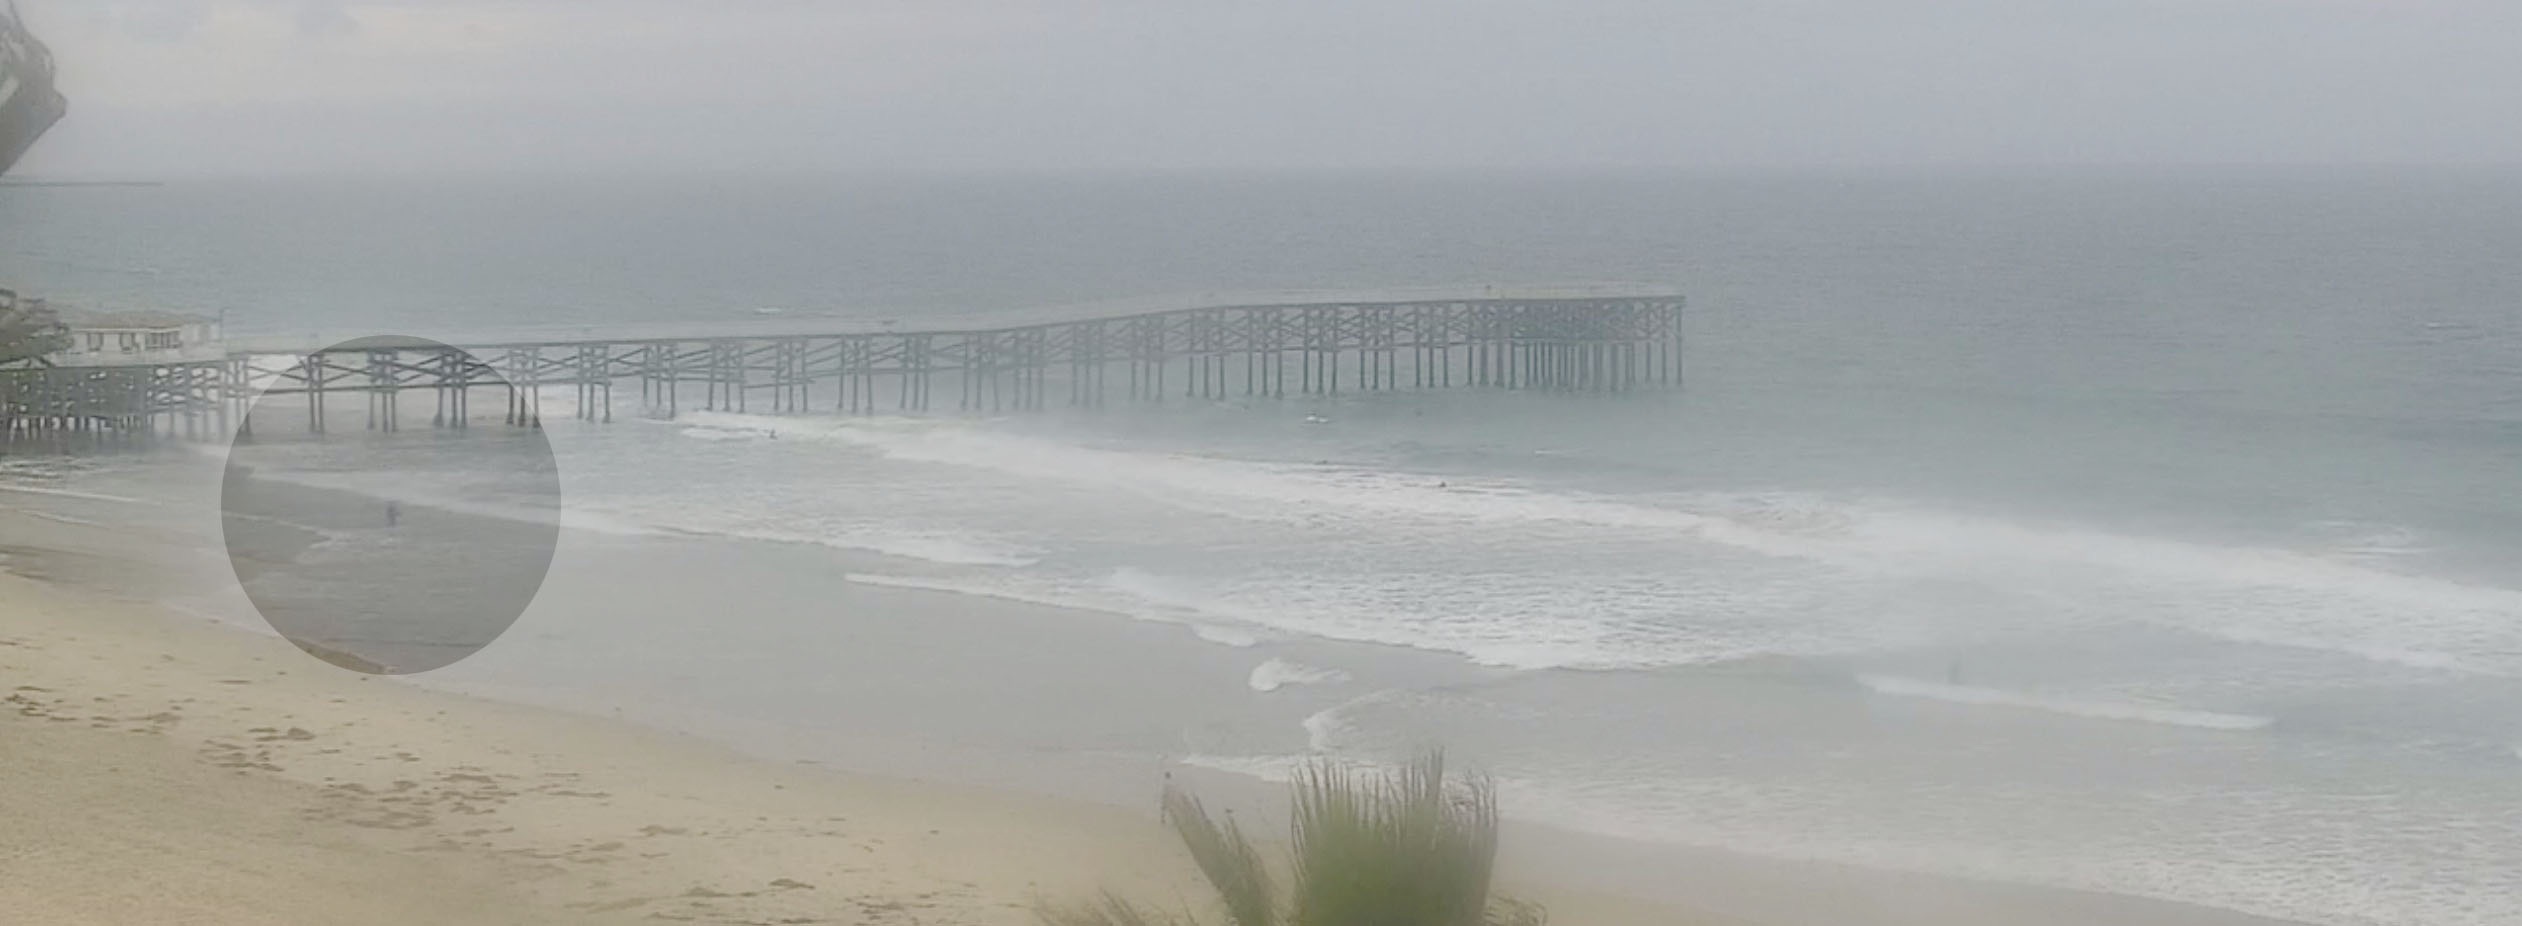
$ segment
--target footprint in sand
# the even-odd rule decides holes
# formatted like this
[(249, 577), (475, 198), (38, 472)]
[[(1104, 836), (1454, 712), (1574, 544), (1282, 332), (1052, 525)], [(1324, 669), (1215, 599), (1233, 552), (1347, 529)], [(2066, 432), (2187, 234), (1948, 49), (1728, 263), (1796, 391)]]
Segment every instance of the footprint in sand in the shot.
[(647, 898), (631, 898), (612, 902), (593, 904), (580, 904), (572, 905), (576, 908), (599, 913), (623, 912), (655, 901)]

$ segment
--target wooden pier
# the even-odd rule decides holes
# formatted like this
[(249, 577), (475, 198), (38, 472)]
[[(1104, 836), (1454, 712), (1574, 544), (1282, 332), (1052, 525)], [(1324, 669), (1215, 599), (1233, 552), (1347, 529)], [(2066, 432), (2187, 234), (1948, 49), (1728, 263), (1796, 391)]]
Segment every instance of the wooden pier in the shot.
[(0, 441), (35, 435), (94, 434), (106, 436), (165, 433), (206, 439), (225, 436), (234, 391), (225, 375), (226, 364), (200, 362), (104, 367), (51, 367), (33, 366), (0, 368)]
[(687, 409), (778, 413), (1006, 413), (1061, 407), (1416, 389), (1466, 388), (1608, 392), (1677, 387), (1682, 381), (1682, 298), (1672, 294), (1631, 292), (1615, 295), (1330, 300), (1234, 304), (930, 330), (894, 330), (894, 324), (811, 320), (705, 330), (355, 340), (333, 343), (237, 341), (224, 360), (139, 368), (0, 371), (0, 420), (10, 428), (146, 428), (214, 435), (253, 430), (255, 403), (281, 396), (310, 433), (331, 430), (351, 394), (366, 406), (357, 428), (397, 430), (419, 412), (412, 393), (425, 393), (432, 426), (465, 428), (486, 417), (472, 410), (476, 399), (502, 402), (505, 424), (539, 427), (546, 393), (568, 389), (572, 415), (607, 422), (637, 388), (636, 413), (671, 417)]

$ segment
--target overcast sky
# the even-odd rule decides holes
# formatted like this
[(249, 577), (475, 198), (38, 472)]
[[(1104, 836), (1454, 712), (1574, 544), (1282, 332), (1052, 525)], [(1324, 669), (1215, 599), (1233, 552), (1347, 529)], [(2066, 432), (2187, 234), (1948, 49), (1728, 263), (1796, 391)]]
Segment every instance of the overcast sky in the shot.
[(55, 47), (74, 112), (25, 166), (29, 172), (125, 175), (371, 170), (997, 167), (1640, 166), (2045, 163), (2522, 163), (2522, 0), (1018, 0), (21, 0), (30, 21)]

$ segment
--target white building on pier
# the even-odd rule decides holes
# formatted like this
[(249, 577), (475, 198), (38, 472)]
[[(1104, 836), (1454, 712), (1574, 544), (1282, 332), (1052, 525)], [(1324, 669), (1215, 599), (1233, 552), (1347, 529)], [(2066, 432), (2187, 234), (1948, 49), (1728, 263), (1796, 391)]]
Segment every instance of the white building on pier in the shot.
[(70, 342), (66, 348), (47, 356), (54, 366), (69, 367), (148, 365), (213, 361), (224, 358), (221, 324), (218, 319), (181, 313), (148, 311), (93, 311), (64, 309), (59, 312), (60, 320), (69, 328)]

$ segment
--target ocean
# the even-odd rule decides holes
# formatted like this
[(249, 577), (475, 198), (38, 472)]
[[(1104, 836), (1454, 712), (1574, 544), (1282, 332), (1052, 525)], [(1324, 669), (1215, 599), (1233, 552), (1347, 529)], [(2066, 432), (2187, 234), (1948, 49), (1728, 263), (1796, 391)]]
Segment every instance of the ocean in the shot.
[[(1161, 756), (1267, 777), (1303, 754), (1378, 760), (1436, 741), (1499, 776), (1509, 812), (1629, 838), (2184, 900), (2332, 926), (2461, 926), (2522, 921), (2522, 455), (2522, 175), (2481, 170), (2098, 170), (1728, 174), (1155, 174), (197, 180), (150, 188), (0, 188), (0, 281), (67, 302), (224, 313), (231, 333), (731, 321), (781, 314), (905, 320), (1208, 292), (1599, 280), (1668, 282), (1689, 296), (1686, 390), (1611, 397), (1459, 390), (1202, 402), (1017, 416), (646, 415), (582, 424), (544, 397), (570, 537), (519, 631), (453, 673), (484, 686), (742, 722), (746, 740), (804, 752), (859, 734), (967, 755), (998, 750), (1045, 766), (1089, 756)], [(279, 446), (279, 479), (496, 515), (515, 484), (484, 440), (425, 431)], [(0, 479), (60, 491), (143, 496), (201, 453), (171, 449), (108, 463), (8, 460)], [(1036, 616), (914, 626), (851, 610), (850, 588), (943, 590)], [(929, 698), (910, 725), (795, 706), (880, 696)], [(1156, 658), (1130, 634), (1173, 633), (1197, 655)]]

